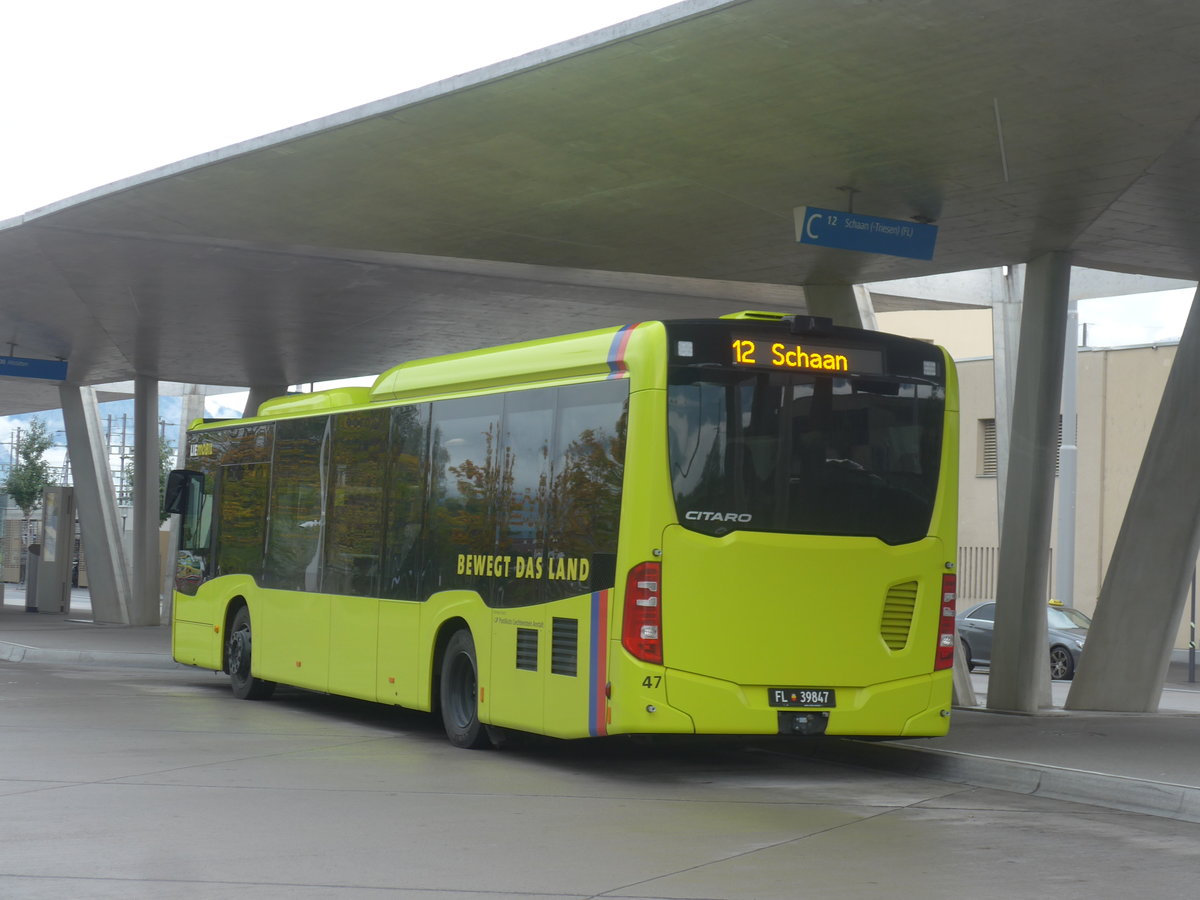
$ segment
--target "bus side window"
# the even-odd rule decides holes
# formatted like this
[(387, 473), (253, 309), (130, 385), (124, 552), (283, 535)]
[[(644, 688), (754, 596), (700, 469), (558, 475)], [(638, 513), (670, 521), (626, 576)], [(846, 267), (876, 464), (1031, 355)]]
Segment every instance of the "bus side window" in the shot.
[(200, 584), (212, 575), (210, 568), (210, 550), (213, 478), (202, 472), (177, 471), (170, 474), (176, 483), (174, 494), (168, 488), (167, 501), (164, 505), (166, 512), (181, 512), (179, 539), (176, 558), (175, 588), (182, 593), (194, 595)]
[(547, 523), (550, 501), (550, 461), (558, 390), (544, 388), (510, 393), (504, 397), (503, 450), (498, 498), (496, 554), (505, 560), (503, 572), (496, 580), (496, 606), (525, 606), (543, 601), (546, 581)]
[(328, 417), (283, 420), (276, 425), (274, 476), (271, 497), (270, 521), (263, 571), (263, 586), (287, 590), (319, 590), (320, 563), (325, 523), (325, 496), (328, 468)]
[[(431, 476), (424, 537), (422, 592), (426, 595), (453, 588), (475, 590), (490, 604), (493, 578), (487, 576), (486, 561), (495, 555), (496, 519), (501, 478), (500, 455), (500, 423), (503, 397), (499, 394), (437, 401), (432, 405), (430, 454)], [(461, 563), (468, 558), (484, 560), (482, 573)]]
[(386, 467), (380, 463), (388, 456), (389, 412), (383, 409), (343, 413), (334, 417), (330, 485), (326, 526), (324, 570), (321, 589), (325, 593), (358, 596), (376, 596), (382, 543)]
[(221, 471), (221, 498), (217, 528), (216, 575), (247, 574), (257, 577), (261, 569), (264, 525), (271, 465), (264, 463), (225, 465)]
[(547, 568), (547, 600), (614, 587), (615, 567), (608, 558), (616, 553), (624, 472), (628, 405), (628, 381), (616, 380), (560, 388), (560, 392), (552, 470), (551, 508)]
[(424, 600), (420, 584), (422, 539), (428, 478), (428, 428), (430, 405), (395, 407), (391, 413), (391, 438), (388, 462), (388, 502), (382, 576), (381, 595), (391, 599)]

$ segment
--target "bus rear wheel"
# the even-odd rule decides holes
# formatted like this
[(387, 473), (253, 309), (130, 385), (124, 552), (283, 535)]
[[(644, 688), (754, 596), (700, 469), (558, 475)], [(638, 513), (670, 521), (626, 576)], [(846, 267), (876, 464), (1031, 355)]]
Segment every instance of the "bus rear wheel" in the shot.
[(481, 749), (491, 745), (486, 729), (478, 719), (478, 668), (473, 640), (469, 630), (461, 629), (452, 635), (443, 654), (440, 682), (440, 709), (446, 735), (454, 746), (466, 749)]
[(226, 643), (227, 670), (231, 679), (232, 692), (238, 699), (259, 700), (267, 699), (274, 693), (275, 683), (256, 678), (251, 674), (252, 652), (252, 636), (249, 610), (243, 606), (237, 611), (227, 634)]

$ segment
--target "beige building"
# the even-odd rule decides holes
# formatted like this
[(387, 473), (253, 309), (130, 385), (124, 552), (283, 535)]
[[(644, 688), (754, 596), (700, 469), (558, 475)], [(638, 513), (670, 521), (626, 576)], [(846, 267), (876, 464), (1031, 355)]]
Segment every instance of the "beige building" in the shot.
[[(1075, 576), (1073, 605), (1091, 615), (1100, 590), (1176, 350), (1175, 343), (1117, 348), (1080, 348), (1078, 360), (1077, 466)], [(880, 329), (928, 338), (947, 346), (957, 359), (961, 402), (959, 608), (994, 596), (998, 550), (996, 451), (994, 427), (995, 407), (990, 310), (952, 312), (880, 313)], [(1186, 613), (1175, 642), (1176, 649), (1187, 649), (1191, 634)], [(1058, 502), (1056, 498), (1051, 573), (1052, 583), (1058, 536)], [(1047, 585), (1047, 599), (1055, 595), (1053, 583)]]

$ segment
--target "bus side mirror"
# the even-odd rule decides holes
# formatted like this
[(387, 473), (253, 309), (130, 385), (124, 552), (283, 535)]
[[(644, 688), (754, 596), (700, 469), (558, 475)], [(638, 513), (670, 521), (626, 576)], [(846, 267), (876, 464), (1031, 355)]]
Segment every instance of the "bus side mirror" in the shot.
[(193, 483), (202, 492), (204, 481), (204, 473), (186, 470), (173, 470), (168, 475), (164, 495), (163, 510), (165, 514), (187, 514), (190, 494), (190, 488)]

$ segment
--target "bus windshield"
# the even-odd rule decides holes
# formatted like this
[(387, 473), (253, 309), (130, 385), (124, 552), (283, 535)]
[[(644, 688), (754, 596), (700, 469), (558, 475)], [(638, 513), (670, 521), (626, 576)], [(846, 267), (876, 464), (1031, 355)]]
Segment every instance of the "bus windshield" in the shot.
[(751, 371), (721, 367), (671, 366), (668, 381), (668, 419), (671, 480), (680, 522), (690, 529), (717, 536), (736, 530), (877, 537), (888, 544), (911, 543), (927, 536), (938, 482), (945, 397), (945, 386), (921, 379), (880, 375), (830, 375), (799, 372)]

